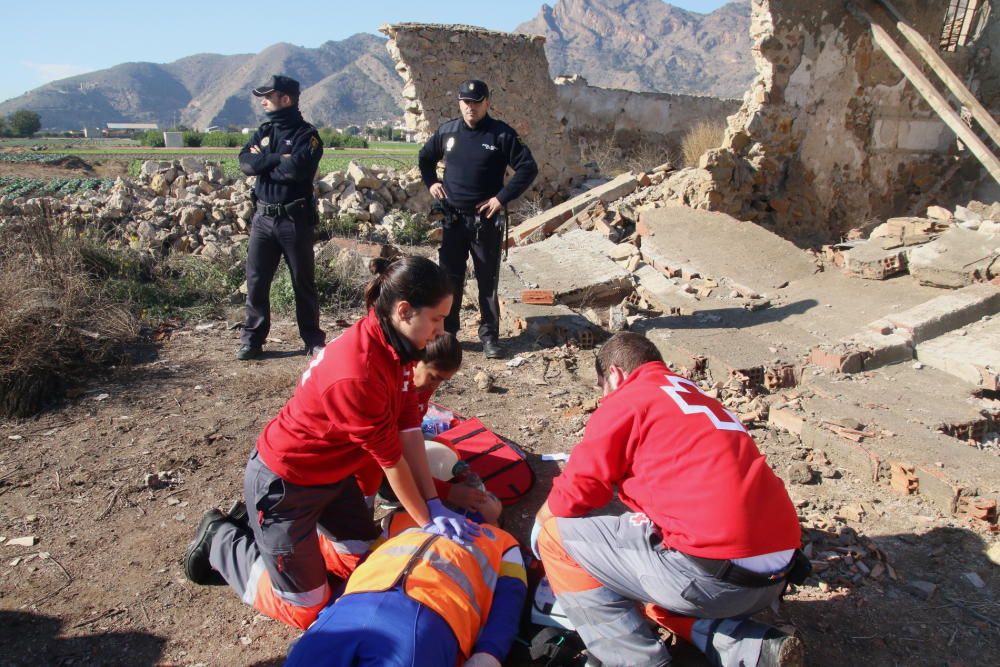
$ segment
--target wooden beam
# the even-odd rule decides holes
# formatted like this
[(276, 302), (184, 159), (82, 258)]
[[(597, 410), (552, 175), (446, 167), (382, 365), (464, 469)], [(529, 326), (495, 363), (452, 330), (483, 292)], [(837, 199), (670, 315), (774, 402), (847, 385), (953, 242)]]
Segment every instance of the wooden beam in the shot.
[(938, 115), (967, 147), (986, 169), (996, 182), (1000, 184), (1000, 161), (974, 132), (966, 125), (944, 97), (932, 84), (929, 80), (909, 58), (882, 27), (875, 23), (869, 15), (853, 3), (848, 3), (849, 10), (870, 27), (874, 41), (886, 54)]
[(989, 113), (920, 33), (913, 28), (888, 0), (877, 0), (896, 22), (896, 26), (910, 44), (924, 59), (957, 99), (971, 111), (973, 117), (992, 140), (996, 146), (1000, 146), (1000, 125)]

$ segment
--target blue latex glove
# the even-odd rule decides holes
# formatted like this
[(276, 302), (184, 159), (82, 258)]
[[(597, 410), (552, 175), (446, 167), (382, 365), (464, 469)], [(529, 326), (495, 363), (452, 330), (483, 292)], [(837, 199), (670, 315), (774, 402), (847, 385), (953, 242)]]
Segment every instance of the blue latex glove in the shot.
[(427, 501), (427, 505), (431, 520), (422, 528), (428, 532), (440, 535), (451, 539), (460, 544), (465, 544), (467, 540), (471, 540), (480, 535), (481, 529), (479, 525), (472, 522), (463, 515), (447, 509), (438, 498)]
[(536, 518), (530, 534), (529, 543), (531, 551), (537, 559), (541, 560), (538, 548), (538, 543), (541, 527)]

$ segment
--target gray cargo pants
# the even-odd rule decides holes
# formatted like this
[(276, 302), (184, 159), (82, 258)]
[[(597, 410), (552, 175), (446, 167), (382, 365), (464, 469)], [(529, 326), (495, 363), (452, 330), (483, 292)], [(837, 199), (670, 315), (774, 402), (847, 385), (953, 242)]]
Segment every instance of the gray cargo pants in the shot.
[(328, 572), (342, 574), (358, 564), (380, 532), (353, 476), (333, 484), (312, 486), (295, 485), (281, 478), (261, 461), (255, 448), (246, 467), (243, 485), (252, 535), (229, 523), (223, 524), (212, 540), (209, 561), (245, 603), (272, 617), (296, 627), (307, 628), (331, 597)]
[(623, 515), (556, 519), (561, 543), (567, 554), (603, 587), (556, 596), (568, 617), (572, 621), (591, 654), (607, 666), (638, 667), (670, 664), (670, 656), (665, 646), (660, 642), (635, 602), (654, 603), (673, 613), (696, 618), (691, 639), (714, 665), (729, 667), (756, 667), (760, 655), (763, 637), (770, 626), (750, 621), (747, 617), (766, 608), (779, 599), (784, 587), (784, 582), (761, 588), (742, 587), (708, 576), (681, 553), (662, 547), (653, 525), (642, 513), (628, 513)]

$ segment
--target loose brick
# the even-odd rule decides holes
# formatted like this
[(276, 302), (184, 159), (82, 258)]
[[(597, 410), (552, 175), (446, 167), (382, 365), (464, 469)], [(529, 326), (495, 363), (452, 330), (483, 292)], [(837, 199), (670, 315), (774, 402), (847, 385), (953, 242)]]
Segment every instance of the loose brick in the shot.
[(890, 461), (891, 478), (890, 483), (891, 488), (897, 493), (901, 495), (916, 495), (919, 491), (919, 479), (915, 473), (915, 467), (899, 461)]
[(554, 290), (534, 289), (527, 289), (521, 291), (521, 301), (526, 304), (541, 305), (552, 305), (556, 302)]

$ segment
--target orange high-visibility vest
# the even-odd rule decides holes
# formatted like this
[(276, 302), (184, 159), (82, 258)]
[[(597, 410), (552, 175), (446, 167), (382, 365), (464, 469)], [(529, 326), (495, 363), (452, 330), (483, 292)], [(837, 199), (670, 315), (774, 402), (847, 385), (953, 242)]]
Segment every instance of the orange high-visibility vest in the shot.
[[(470, 545), (463, 546), (445, 537), (423, 532), (404, 511), (391, 517), (389, 536), (395, 535), (373, 552), (364, 563), (357, 568), (348, 581), (344, 596), (354, 593), (385, 591), (401, 585), (408, 596), (439, 614), (453, 630), (464, 656), (468, 657), (488, 616), (498, 575), (511, 575), (503, 565), (503, 556), (510, 548), (519, 548), (516, 539), (505, 531), (494, 526), (483, 525), (481, 535)], [(512, 575), (523, 579), (523, 570)]]

